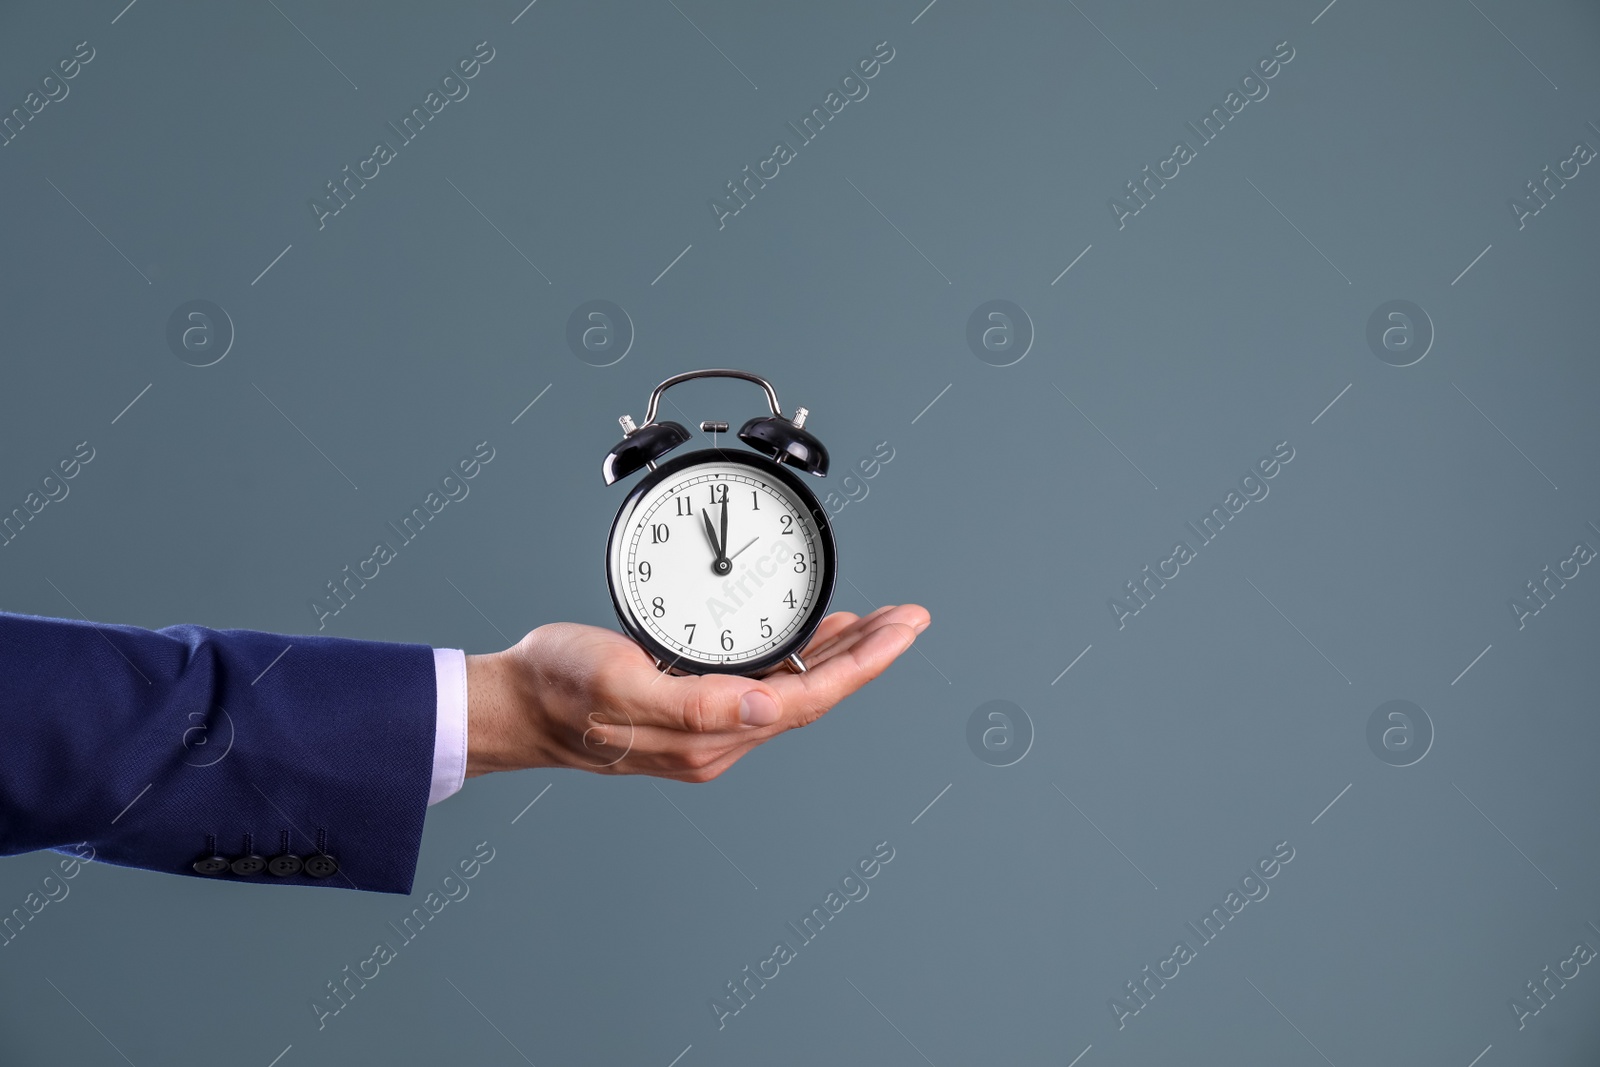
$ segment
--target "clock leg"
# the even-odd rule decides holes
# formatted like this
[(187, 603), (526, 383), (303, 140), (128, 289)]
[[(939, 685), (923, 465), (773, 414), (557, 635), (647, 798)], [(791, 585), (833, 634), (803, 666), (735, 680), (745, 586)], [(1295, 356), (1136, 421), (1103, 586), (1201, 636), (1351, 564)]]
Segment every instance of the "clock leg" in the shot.
[(805, 673), (808, 669), (797, 652), (787, 657), (786, 662), (796, 673)]

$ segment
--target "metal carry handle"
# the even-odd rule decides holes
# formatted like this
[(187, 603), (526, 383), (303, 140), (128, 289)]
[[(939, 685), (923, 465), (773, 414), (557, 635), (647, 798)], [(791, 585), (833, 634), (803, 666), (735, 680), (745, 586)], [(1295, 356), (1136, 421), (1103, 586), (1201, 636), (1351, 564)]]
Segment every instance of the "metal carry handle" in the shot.
[(668, 378), (657, 386), (650, 395), (644, 422), (646, 426), (655, 422), (660, 398), (669, 387), (697, 378), (724, 377), (740, 379), (759, 385), (763, 390), (774, 417), (783, 417), (776, 392), (771, 384), (760, 376), (740, 370), (724, 368), (710, 368), (687, 372)]

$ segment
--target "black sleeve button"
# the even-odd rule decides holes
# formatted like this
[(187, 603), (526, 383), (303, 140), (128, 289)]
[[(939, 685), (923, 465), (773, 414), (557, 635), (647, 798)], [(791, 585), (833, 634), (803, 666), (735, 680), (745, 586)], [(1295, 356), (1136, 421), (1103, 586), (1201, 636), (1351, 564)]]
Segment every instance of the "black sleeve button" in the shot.
[(261, 873), (267, 866), (266, 861), (258, 855), (250, 854), (236, 858), (231, 865), (231, 869), (234, 874), (244, 876), (251, 876)]
[(267, 862), (267, 869), (271, 875), (278, 877), (288, 877), (300, 873), (303, 866), (301, 858), (292, 854), (281, 854), (274, 857)]
[(229, 869), (229, 861), (220, 855), (208, 855), (194, 862), (192, 868), (198, 874), (209, 876), (216, 876)]
[(321, 879), (326, 878), (338, 872), (339, 865), (333, 856), (324, 853), (308, 857), (304, 862), (304, 870), (306, 874), (314, 878)]

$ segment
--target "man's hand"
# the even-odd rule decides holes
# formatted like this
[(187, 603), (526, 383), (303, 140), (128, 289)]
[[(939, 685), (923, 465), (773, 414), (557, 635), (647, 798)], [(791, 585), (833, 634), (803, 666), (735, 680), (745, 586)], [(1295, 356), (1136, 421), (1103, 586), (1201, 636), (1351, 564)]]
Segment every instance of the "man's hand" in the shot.
[(752, 748), (787, 730), (809, 724), (885, 670), (930, 622), (929, 612), (916, 604), (883, 607), (864, 617), (839, 612), (826, 618), (801, 656), (809, 669), (801, 675), (782, 666), (759, 680), (732, 675), (668, 676), (657, 670), (651, 657), (629, 638), (609, 630), (564, 622), (542, 626), (502, 653), (467, 656), (469, 730), (466, 776), (533, 767), (567, 767), (611, 774), (646, 774), (692, 782), (712, 781)]

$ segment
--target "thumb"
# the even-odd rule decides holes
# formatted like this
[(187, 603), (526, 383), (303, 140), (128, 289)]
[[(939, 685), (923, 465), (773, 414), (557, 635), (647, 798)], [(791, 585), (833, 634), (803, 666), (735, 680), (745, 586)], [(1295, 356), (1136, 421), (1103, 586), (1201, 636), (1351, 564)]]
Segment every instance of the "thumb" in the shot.
[(737, 676), (713, 674), (689, 678), (662, 680), (674, 682), (658, 703), (663, 706), (649, 718), (655, 724), (694, 733), (740, 730), (746, 727), (768, 726), (778, 721), (782, 713), (781, 699), (774, 689), (762, 682)]

